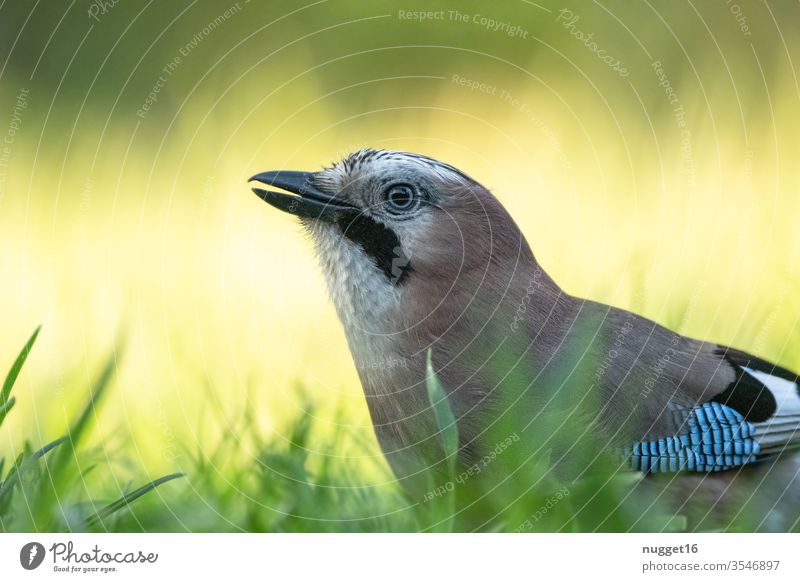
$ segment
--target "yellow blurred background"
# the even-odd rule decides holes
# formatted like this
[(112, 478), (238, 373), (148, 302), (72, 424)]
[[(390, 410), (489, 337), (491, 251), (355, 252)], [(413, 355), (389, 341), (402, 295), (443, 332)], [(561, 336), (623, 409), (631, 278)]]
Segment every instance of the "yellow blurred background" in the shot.
[(731, 344), (800, 370), (800, 163), (800, 8), (797, 3), (703, 2), (355, 2), (181, 2), (74, 2), (68, 5), (5, 3), (0, 8), (0, 369), (7, 369), (32, 329), (42, 323), (43, 332), (16, 389), (18, 410), (0, 435), (3, 448), (18, 450), (24, 437), (43, 442), (59, 435), (112, 346), (126, 344), (116, 384), (100, 420), (99, 443), (125, 448), (136, 463), (156, 472), (182, 468), (187, 447), (238, 436), (213, 418), (253, 408), (265, 430), (280, 434), (280, 420), (307, 405), (296, 387), (307, 390), (321, 431), (344, 424), (363, 439), (373, 438), (354, 367), (306, 237), (292, 219), (267, 207), (251, 193), (245, 180), (256, 172), (272, 169), (315, 170), (361, 147), (413, 150), (447, 161), (485, 183), (511, 211), (546, 270), (569, 292), (637, 311), (684, 333)]

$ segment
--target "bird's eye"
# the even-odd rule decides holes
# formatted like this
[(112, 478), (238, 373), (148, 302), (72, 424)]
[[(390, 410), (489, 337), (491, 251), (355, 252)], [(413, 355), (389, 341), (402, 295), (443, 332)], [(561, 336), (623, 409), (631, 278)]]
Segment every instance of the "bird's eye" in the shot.
[(418, 203), (418, 196), (415, 190), (412, 186), (405, 184), (397, 184), (390, 187), (386, 192), (386, 200), (390, 211), (399, 212), (406, 212), (416, 207)]

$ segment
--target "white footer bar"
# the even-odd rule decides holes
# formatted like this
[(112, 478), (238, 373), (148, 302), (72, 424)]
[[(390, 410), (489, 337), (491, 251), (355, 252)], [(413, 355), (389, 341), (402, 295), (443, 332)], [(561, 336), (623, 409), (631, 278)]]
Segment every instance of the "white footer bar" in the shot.
[(190, 575), (201, 581), (225, 576), (230, 581), (255, 578), (269, 580), (334, 580), (384, 582), (418, 580), (551, 580), (555, 577), (625, 580), (711, 579), (744, 580), (800, 580), (800, 536), (787, 534), (365, 534), (0, 534), (0, 580), (165, 580)]

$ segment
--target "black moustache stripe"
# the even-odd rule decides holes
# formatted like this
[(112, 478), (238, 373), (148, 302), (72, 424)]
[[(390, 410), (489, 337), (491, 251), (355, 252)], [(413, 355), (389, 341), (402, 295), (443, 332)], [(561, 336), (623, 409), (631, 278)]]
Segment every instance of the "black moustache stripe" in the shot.
[(337, 213), (336, 223), (347, 238), (360, 246), (392, 284), (397, 285), (403, 284), (412, 271), (410, 260), (403, 250), (400, 241), (393, 230), (363, 214), (356, 211), (345, 211)]

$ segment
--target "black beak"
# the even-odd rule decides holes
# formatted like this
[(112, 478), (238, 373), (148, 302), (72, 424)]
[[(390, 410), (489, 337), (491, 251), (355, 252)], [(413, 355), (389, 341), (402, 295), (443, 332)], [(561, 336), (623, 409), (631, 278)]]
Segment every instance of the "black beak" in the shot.
[(354, 207), (329, 194), (322, 192), (313, 185), (311, 181), (313, 174), (309, 172), (289, 171), (268, 171), (253, 176), (248, 181), (256, 181), (269, 186), (273, 186), (295, 194), (293, 195), (261, 189), (256, 187), (251, 188), (255, 194), (269, 204), (281, 210), (295, 215), (299, 217), (316, 219), (332, 222), (339, 210), (353, 210)]

